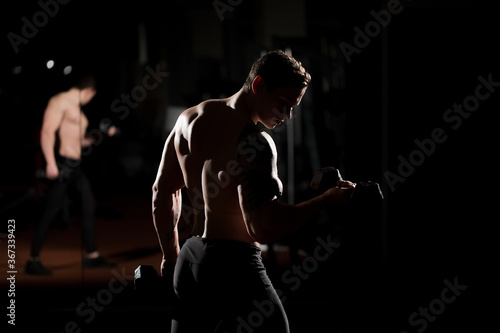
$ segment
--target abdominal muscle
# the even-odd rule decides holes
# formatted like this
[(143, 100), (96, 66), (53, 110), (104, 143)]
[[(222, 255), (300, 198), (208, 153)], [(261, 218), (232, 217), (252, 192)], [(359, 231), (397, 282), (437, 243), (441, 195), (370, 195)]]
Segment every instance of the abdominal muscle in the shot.
[[(201, 177), (192, 180), (187, 184), (187, 188), (189, 196), (194, 213), (194, 224), (192, 230), (192, 234), (199, 237), (214, 239), (222, 239), (233, 240), (258, 245), (249, 234), (243, 216), (240, 206), (237, 188), (238, 184), (237, 175), (230, 175), (225, 169), (226, 162), (217, 163), (210, 159), (198, 164), (204, 163), (202, 167), (191, 174), (201, 173)], [(192, 167), (198, 163), (189, 159), (185, 159), (186, 164), (182, 168), (185, 173), (187, 165)], [(226, 161), (227, 159), (220, 156), (213, 156), (220, 161)], [(194, 165), (189, 162), (195, 162)]]
[(80, 124), (66, 121), (63, 120), (58, 133), (60, 145), (59, 146), (59, 155), (64, 157), (73, 159), (77, 160), (81, 158), (81, 136), (82, 138)]
[(180, 123), (176, 148), (181, 168), (184, 175), (201, 175), (197, 177), (185, 177), (185, 183), (194, 212), (194, 224), (192, 230), (192, 234), (199, 237), (214, 239), (228, 239), (253, 244), (257, 244), (249, 234), (241, 211), (237, 188), (238, 184), (237, 167), (235, 163), (237, 148), (237, 140), (243, 128), (249, 121), (234, 111), (228, 109), (224, 103), (211, 102), (189, 109)]
[(241, 218), (235, 215), (230, 216), (229, 217), (227, 213), (226, 216), (207, 216), (205, 223), (205, 228), (204, 233), (202, 237), (210, 239), (224, 239), (237, 241), (251, 244), (258, 245), (258, 243), (251, 238), (248, 233), (245, 227), (241, 228), (241, 224), (245, 224), (244, 223)]
[(192, 191), (188, 189), (189, 195), (194, 212), (194, 221), (191, 232), (194, 236), (211, 239), (220, 239), (233, 240), (258, 245), (249, 234), (240, 209), (238, 198), (236, 192), (236, 199), (229, 197), (225, 192), (229, 192), (229, 189), (224, 189), (216, 196), (211, 198), (206, 195), (206, 190), (204, 190), (205, 194), (204, 205), (200, 211), (195, 209), (199, 203), (200, 191)]
[(203, 177), (205, 208), (204, 230), (203, 237), (213, 239), (228, 239), (258, 245), (249, 234), (240, 208), (237, 189), (237, 181), (236, 176), (230, 176), (226, 171), (213, 171), (209, 168), (213, 165), (209, 162), (204, 165)]
[(81, 113), (80, 109), (75, 107), (76, 108), (68, 108), (65, 113), (60, 125), (58, 133), (60, 143), (59, 148), (59, 154), (64, 157), (77, 160), (81, 158), (82, 140), (88, 125), (88, 121), (85, 115)]

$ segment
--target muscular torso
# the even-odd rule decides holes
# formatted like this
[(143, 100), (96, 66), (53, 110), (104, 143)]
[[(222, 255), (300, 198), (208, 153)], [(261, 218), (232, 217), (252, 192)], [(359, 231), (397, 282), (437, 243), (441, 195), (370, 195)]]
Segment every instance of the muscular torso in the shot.
[(82, 111), (79, 105), (74, 103), (70, 100), (64, 100), (66, 96), (62, 95), (57, 97), (63, 99), (61, 102), (64, 106), (63, 114), (59, 129), (57, 134), (59, 143), (59, 155), (73, 159), (80, 159), (81, 155), (82, 141), (88, 125), (88, 120)]
[(175, 148), (193, 210), (194, 216), (194, 225), (192, 231), (194, 235), (210, 238), (230, 239), (254, 244), (253, 238), (249, 234), (242, 215), (238, 195), (238, 176), (241, 171), (241, 166), (238, 162), (238, 140), (245, 127), (249, 126), (250, 120), (244, 113), (227, 106), (225, 100), (214, 100), (205, 102), (184, 112), (177, 123), (175, 131)]

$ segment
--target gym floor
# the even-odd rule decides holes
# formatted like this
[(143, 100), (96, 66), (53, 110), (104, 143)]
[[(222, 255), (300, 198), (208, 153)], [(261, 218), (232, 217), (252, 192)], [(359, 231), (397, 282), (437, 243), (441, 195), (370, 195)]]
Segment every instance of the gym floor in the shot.
[[(34, 230), (34, 224), (16, 230), (15, 287), (5, 278), (0, 281), (3, 290), (15, 289), (15, 294), (8, 297), (15, 300), (15, 329), (28, 329), (40, 332), (100, 332), (107, 331), (142, 332), (165, 327), (159, 331), (168, 332), (172, 310), (172, 299), (158, 291), (151, 295), (140, 295), (134, 289), (134, 271), (140, 265), (150, 265), (157, 269), (161, 256), (150, 215), (150, 202), (147, 197), (121, 197), (119, 202), (103, 199), (98, 200), (101, 212), (115, 210), (115, 214), (98, 217), (96, 223), (99, 246), (102, 255), (115, 264), (115, 268), (81, 269), (82, 250), (80, 225), (77, 218), (71, 217), (72, 226), (66, 229), (52, 228), (41, 254), (43, 264), (54, 273), (50, 276), (33, 276), (23, 273)], [(457, 299), (469, 299), (463, 302), (445, 306), (450, 308), (437, 320), (430, 322), (421, 315), (415, 316), (412, 327), (408, 318), (438, 296), (445, 285), (441, 281), (437, 284), (425, 273), (409, 266), (392, 269), (385, 265), (346, 261), (340, 247), (326, 261), (302, 249), (295, 262), (288, 251), (289, 246), (275, 246), (275, 260), (270, 260), (269, 252), (263, 251), (264, 261), (276, 289), (281, 290), (292, 332), (358, 332), (374, 329), (394, 332), (429, 327), (428, 332), (439, 332), (442, 327), (448, 329), (466, 324), (477, 325), (469, 318), (474, 291), (464, 292)], [(1, 260), (0, 271), (8, 273), (7, 260)], [(2, 239), (0, 246), (6, 254), (6, 239)], [(316, 235), (327, 242), (331, 241), (324, 235)], [(242, 332), (250, 331), (251, 327), (242, 328)], [(323, 243), (316, 238), (316, 247)], [(323, 247), (321, 256), (328, 251)], [(448, 280), (453, 283), (453, 275)], [(463, 279), (458, 284), (465, 284)]]

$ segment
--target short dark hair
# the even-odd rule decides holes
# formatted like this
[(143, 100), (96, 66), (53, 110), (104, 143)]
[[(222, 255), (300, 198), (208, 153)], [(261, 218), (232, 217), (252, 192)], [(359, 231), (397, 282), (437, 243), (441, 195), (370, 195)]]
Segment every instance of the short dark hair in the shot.
[(88, 74), (83, 76), (79, 79), (79, 80), (75, 85), (75, 87), (81, 90), (88, 88), (94, 88), (92, 89), (96, 90), (96, 81), (94, 77), (94, 76)]
[(245, 82), (245, 87), (250, 89), (255, 78), (260, 75), (266, 84), (268, 90), (272, 91), (279, 87), (290, 85), (298, 87), (307, 87), (311, 79), (310, 74), (306, 71), (301, 62), (281, 50), (275, 50), (265, 54), (254, 63)]

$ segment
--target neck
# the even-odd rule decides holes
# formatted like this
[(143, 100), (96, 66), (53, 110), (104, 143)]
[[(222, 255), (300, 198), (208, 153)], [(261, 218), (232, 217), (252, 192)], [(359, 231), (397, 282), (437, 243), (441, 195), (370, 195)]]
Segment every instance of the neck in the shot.
[(78, 88), (74, 87), (72, 88), (70, 88), (68, 92), (69, 92), (73, 100), (79, 105), (81, 105), (80, 94), (81, 91)]
[(244, 87), (237, 92), (237, 93), (230, 97), (228, 105), (234, 109), (239, 110), (245, 113), (251, 121), (255, 124), (259, 121), (258, 116), (255, 111), (254, 104), (253, 93)]

